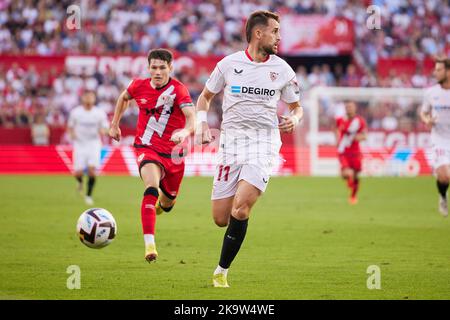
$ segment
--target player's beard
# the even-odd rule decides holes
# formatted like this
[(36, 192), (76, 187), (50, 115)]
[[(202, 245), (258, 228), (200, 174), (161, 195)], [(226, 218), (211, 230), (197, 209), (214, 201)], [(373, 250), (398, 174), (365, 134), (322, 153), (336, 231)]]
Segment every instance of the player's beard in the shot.
[(261, 47), (262, 51), (268, 55), (276, 54), (277, 53), (275, 49), (274, 50), (274, 45), (266, 45), (268, 46), (263, 46)]
[(445, 75), (442, 79), (438, 80), (437, 79), (438, 84), (442, 85), (446, 83), (447, 82), (447, 78)]

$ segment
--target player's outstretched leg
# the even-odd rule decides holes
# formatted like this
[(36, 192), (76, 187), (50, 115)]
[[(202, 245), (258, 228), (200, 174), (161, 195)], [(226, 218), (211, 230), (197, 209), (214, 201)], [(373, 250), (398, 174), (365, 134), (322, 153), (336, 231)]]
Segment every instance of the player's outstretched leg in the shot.
[(88, 171), (87, 191), (86, 194), (85, 201), (87, 205), (93, 205), (94, 203), (92, 196), (93, 191), (96, 180), (95, 169), (96, 168), (90, 167), (89, 166)]
[(450, 174), (449, 169), (445, 166), (441, 166), (436, 170), (437, 176), (437, 186), (439, 194), (439, 212), (440, 212), (442, 216), (447, 217), (448, 215), (447, 191), (449, 187)]
[(228, 226), (232, 210), (234, 201), (234, 196), (229, 197), (220, 199), (216, 199), (212, 201), (212, 213), (213, 219), (215, 223), (218, 227), (226, 227)]
[(250, 212), (252, 207), (261, 193), (257, 188), (242, 179), (238, 185), (237, 191), (235, 196), (231, 213), (227, 229), (224, 236), (221, 253), (219, 264), (213, 274), (213, 283), (214, 287), (229, 287), (227, 280), (228, 269), (239, 251), (246, 234)]
[(359, 182), (356, 178), (356, 176), (353, 170), (349, 168), (344, 168), (341, 174), (343, 179), (346, 180), (348, 189), (350, 190), (350, 196), (348, 200), (350, 204), (356, 204), (357, 202), (357, 198), (356, 196), (358, 188)]
[(158, 189), (154, 187), (148, 187), (145, 191), (143, 197), (141, 208), (141, 219), (143, 230), (145, 246), (145, 259), (149, 262), (156, 260), (158, 255), (156, 249), (155, 240), (154, 236), (155, 232), (156, 215), (155, 208), (156, 202), (159, 196)]
[(360, 181), (357, 173), (355, 172), (352, 180), (351, 195), (349, 200), (350, 202), (350, 204), (357, 204), (358, 202), (357, 194), (359, 189), (359, 183)]
[(159, 195), (158, 187), (161, 175), (161, 169), (157, 164), (151, 163), (147, 163), (139, 170), (146, 189), (143, 196), (141, 207), (141, 219), (143, 230), (145, 246), (145, 259), (149, 262), (156, 260), (158, 254), (156, 250), (155, 237), (156, 211), (156, 205)]
[(82, 195), (83, 189), (83, 172), (78, 171), (76, 172), (75, 172), (74, 176), (77, 181), (77, 187), (76, 189), (78, 194)]
[(163, 192), (160, 192), (160, 194), (159, 198), (155, 207), (157, 216), (158, 215), (160, 215), (165, 212), (165, 213), (169, 213), (173, 208), (176, 202), (176, 200), (174, 197), (172, 198), (167, 197)]

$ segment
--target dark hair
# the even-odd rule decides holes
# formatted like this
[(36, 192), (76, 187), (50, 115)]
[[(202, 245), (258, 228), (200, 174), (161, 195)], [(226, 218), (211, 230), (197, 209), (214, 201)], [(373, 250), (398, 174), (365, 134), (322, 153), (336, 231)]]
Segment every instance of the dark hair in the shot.
[(160, 48), (159, 49), (155, 49), (150, 51), (148, 55), (148, 62), (150, 66), (150, 63), (151, 59), (158, 59), (164, 61), (165, 61), (170, 65), (173, 59), (173, 55), (172, 54), (169, 50)]
[(435, 63), (443, 63), (446, 70), (450, 70), (450, 58), (440, 57), (438, 58), (436, 58)]
[(278, 22), (279, 22), (279, 18), (278, 14), (268, 11), (264, 10), (260, 10), (252, 13), (249, 17), (246, 23), (246, 38), (248, 43), (250, 43), (253, 29), (255, 26), (260, 25), (268, 26), (268, 23), (269, 19), (273, 19)]

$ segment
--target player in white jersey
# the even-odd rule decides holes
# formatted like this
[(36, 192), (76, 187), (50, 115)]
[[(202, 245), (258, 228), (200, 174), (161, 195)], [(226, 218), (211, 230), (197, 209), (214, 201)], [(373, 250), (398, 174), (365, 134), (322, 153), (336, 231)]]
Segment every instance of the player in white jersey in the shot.
[(439, 193), (439, 211), (444, 217), (448, 216), (447, 194), (450, 178), (450, 58), (436, 60), (434, 72), (434, 75), (438, 83), (426, 90), (425, 94), (424, 101), (420, 115), (422, 120), (431, 130), (431, 139), (433, 147), (434, 167), (437, 180), (437, 185)]
[[(197, 138), (203, 143), (212, 142), (212, 136), (205, 118), (212, 98), (220, 91), (224, 91), (223, 106), (223, 115), (217, 164), (212, 193), (212, 212), (215, 223), (220, 227), (228, 226), (224, 237), (219, 264), (213, 274), (213, 286), (218, 287), (228, 287), (227, 278), (228, 269), (239, 250), (245, 236), (251, 208), (265, 190), (273, 167), (278, 158), (281, 145), (280, 132), (292, 132), (302, 117), (303, 111), (299, 104), (299, 90), (295, 73), (287, 63), (276, 55), (280, 39), (280, 28), (278, 15), (268, 11), (256, 11), (248, 18), (246, 26), (246, 36), (249, 44), (247, 50), (231, 54), (220, 61), (207, 82), (197, 102)], [(283, 116), (280, 124), (277, 117), (277, 104), (280, 99), (287, 103), (291, 112), (289, 116)]]
[(85, 199), (86, 204), (93, 205), (92, 193), (96, 178), (96, 170), (100, 165), (101, 139), (101, 135), (106, 135), (109, 128), (107, 116), (105, 112), (99, 108), (95, 107), (95, 93), (91, 91), (85, 91), (82, 96), (82, 105), (75, 108), (70, 112), (68, 124), (68, 130), (73, 142), (73, 161), (74, 175), (78, 183), (78, 189), (81, 194), (82, 190), (82, 183), (84, 170), (87, 169), (88, 176), (87, 189)]

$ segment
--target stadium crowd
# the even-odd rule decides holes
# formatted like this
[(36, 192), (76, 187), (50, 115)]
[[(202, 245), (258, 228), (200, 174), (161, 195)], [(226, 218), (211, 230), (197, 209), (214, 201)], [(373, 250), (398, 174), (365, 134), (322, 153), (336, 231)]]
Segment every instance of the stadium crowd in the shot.
[[(404, 0), (390, 1), (384, 0), (362, 1), (342, 0), (292, 1), (270, 0), (212, 0), (208, 1), (192, 0), (177, 1), (169, 0), (153, 0), (149, 1), (127, 0), (81, 1), (82, 32), (67, 29), (66, 22), (67, 15), (66, 10), (73, 2), (68, 0), (1, 0), (0, 5), (0, 54), (29, 54), (50, 55), (66, 53), (146, 53), (151, 47), (169, 47), (181, 52), (188, 52), (204, 55), (210, 54), (225, 55), (240, 49), (244, 46), (243, 30), (246, 17), (253, 11), (259, 9), (270, 9), (283, 15), (292, 14), (316, 14), (346, 17), (354, 22), (357, 49), (372, 68), (380, 57), (413, 57), (421, 60), (425, 55), (434, 55), (443, 51), (450, 40), (450, 7), (446, 0)], [(365, 27), (368, 15), (367, 7), (373, 4), (380, 8), (382, 29), (375, 31)]]
[[(46, 55), (88, 53), (101, 55), (107, 53), (125, 54), (130, 53), (146, 54), (149, 49), (156, 47), (169, 47), (181, 52), (187, 52), (203, 55), (225, 55), (246, 47), (242, 34), (246, 16), (256, 9), (269, 9), (284, 14), (317, 14), (347, 17), (354, 21), (356, 40), (355, 56), (357, 65), (315, 65), (308, 71), (303, 65), (297, 68), (297, 77), (304, 93), (315, 86), (369, 86), (392, 87), (424, 87), (430, 84), (430, 79), (424, 76), (420, 69), (411, 77), (392, 71), (385, 79), (376, 76), (375, 67), (379, 57), (411, 57), (420, 60), (426, 56), (442, 52), (450, 41), (450, 10), (445, 1), (431, 0), (427, 1), (411, 0), (388, 1), (384, 0), (364, 1), (338, 0), (304, 1), (256, 0), (249, 1), (227, 0), (202, 1), (194, 0), (175, 1), (167, 0), (140, 1), (132, 0), (81, 1), (83, 32), (68, 30), (64, 23), (67, 17), (66, 9), (72, 1), (40, 0), (1, 0), (0, 5), (0, 54), (12, 55), (29, 54)], [(111, 115), (118, 94), (129, 82), (133, 74), (112, 74), (76, 75), (65, 72), (58, 75), (53, 69), (38, 73), (32, 66), (26, 71), (16, 65), (0, 70), (0, 127), (29, 126), (37, 118), (44, 118), (47, 124), (56, 126), (65, 124), (69, 110), (78, 104), (79, 91), (84, 88), (96, 90), (100, 107)], [(175, 75), (188, 86), (195, 101), (209, 74), (205, 71), (196, 75), (181, 73)], [(383, 28), (374, 33), (366, 27), (367, 7), (372, 4), (381, 7)], [(137, 108), (130, 108), (124, 119), (125, 125), (133, 126), (137, 115)], [(218, 125), (220, 118), (220, 108), (214, 104), (216, 111), (211, 117), (212, 126)], [(384, 108), (386, 117), (393, 113), (388, 108)]]

